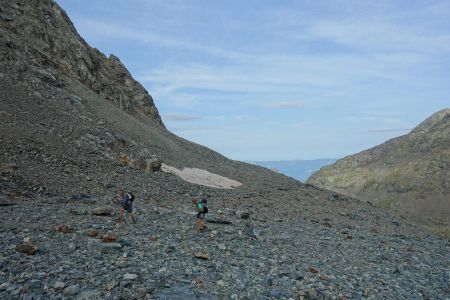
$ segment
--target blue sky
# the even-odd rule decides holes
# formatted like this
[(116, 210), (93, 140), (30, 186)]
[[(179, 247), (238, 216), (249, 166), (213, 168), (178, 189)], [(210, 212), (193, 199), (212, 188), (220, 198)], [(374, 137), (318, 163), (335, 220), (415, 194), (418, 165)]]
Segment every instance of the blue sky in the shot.
[(152, 95), (166, 125), (170, 130), (180, 136), (213, 149), (232, 159), (243, 160), (266, 160), (338, 158), (361, 151), (407, 132), (434, 112), (450, 106), (450, 1), (280, 1), (248, 0), (244, 1), (94, 0), (87, 1), (57, 0), (69, 15), (79, 32), (89, 44), (107, 55), (112, 53), (118, 56), (134, 76)]

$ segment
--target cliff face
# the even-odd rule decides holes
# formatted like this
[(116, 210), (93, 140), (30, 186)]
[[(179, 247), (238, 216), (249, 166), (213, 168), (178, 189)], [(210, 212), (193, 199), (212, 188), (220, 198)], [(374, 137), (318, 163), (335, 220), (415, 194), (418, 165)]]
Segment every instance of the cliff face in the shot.
[(433, 227), (436, 231), (447, 231), (450, 226), (450, 109), (444, 109), (434, 114), (419, 125), (408, 134), (388, 141), (381, 145), (337, 161), (335, 164), (323, 168), (311, 176), (307, 183), (324, 188), (347, 194), (361, 199), (368, 200), (378, 205), (389, 209), (401, 215), (409, 216), (423, 224)]
[(5, 71), (9, 74), (15, 73), (16, 79), (35, 83), (35, 87), (40, 83), (32, 79), (35, 76), (48, 82), (57, 87), (64, 87), (76, 79), (102, 97), (111, 101), (126, 112), (144, 122), (151, 122), (164, 127), (160, 116), (151, 96), (147, 92), (138, 82), (134, 80), (119, 59), (113, 55), (106, 57), (96, 49), (90, 47), (79, 35), (64, 11), (55, 2), (48, 0), (0, 0), (0, 61)]

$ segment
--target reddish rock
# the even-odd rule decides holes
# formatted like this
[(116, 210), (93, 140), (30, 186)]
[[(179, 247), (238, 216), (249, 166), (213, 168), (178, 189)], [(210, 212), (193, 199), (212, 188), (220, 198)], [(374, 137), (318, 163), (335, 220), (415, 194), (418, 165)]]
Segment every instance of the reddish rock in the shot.
[(65, 224), (60, 224), (62, 225), (59, 225), (55, 227), (55, 231), (60, 232), (66, 234), (72, 232), (72, 228), (69, 228), (71, 227)]
[(157, 241), (158, 240), (157, 236), (151, 236), (150, 235), (149, 240), (153, 241)]
[(91, 237), (98, 237), (99, 235), (99, 231), (95, 229), (94, 229), (90, 231), (89, 230), (88, 235)]
[(316, 269), (312, 267), (311, 266), (308, 270), (309, 272), (313, 273), (317, 273), (320, 272)]
[(102, 241), (104, 243), (110, 243), (116, 241), (118, 238), (118, 234), (113, 232), (109, 232), (103, 236)]
[(38, 249), (37, 246), (30, 244), (19, 244), (18, 246), (17, 244), (15, 250), (20, 253), (24, 253), (30, 255), (34, 255)]

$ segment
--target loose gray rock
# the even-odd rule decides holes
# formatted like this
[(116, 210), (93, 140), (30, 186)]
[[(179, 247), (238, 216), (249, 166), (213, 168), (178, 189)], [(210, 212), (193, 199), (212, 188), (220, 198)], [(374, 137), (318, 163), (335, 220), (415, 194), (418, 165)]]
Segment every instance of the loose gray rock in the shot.
[(76, 295), (80, 292), (80, 288), (78, 284), (74, 284), (74, 285), (69, 286), (64, 289), (63, 291), (64, 295), (68, 296), (72, 296)]

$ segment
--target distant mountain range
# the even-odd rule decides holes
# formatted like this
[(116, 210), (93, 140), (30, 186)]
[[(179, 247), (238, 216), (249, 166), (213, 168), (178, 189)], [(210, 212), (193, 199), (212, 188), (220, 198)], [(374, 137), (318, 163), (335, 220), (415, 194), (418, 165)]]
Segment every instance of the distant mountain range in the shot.
[(316, 159), (314, 160), (291, 160), (269, 161), (249, 161), (249, 163), (255, 164), (264, 167), (275, 170), (288, 176), (304, 182), (309, 178), (309, 176), (322, 167), (336, 162), (336, 159)]

